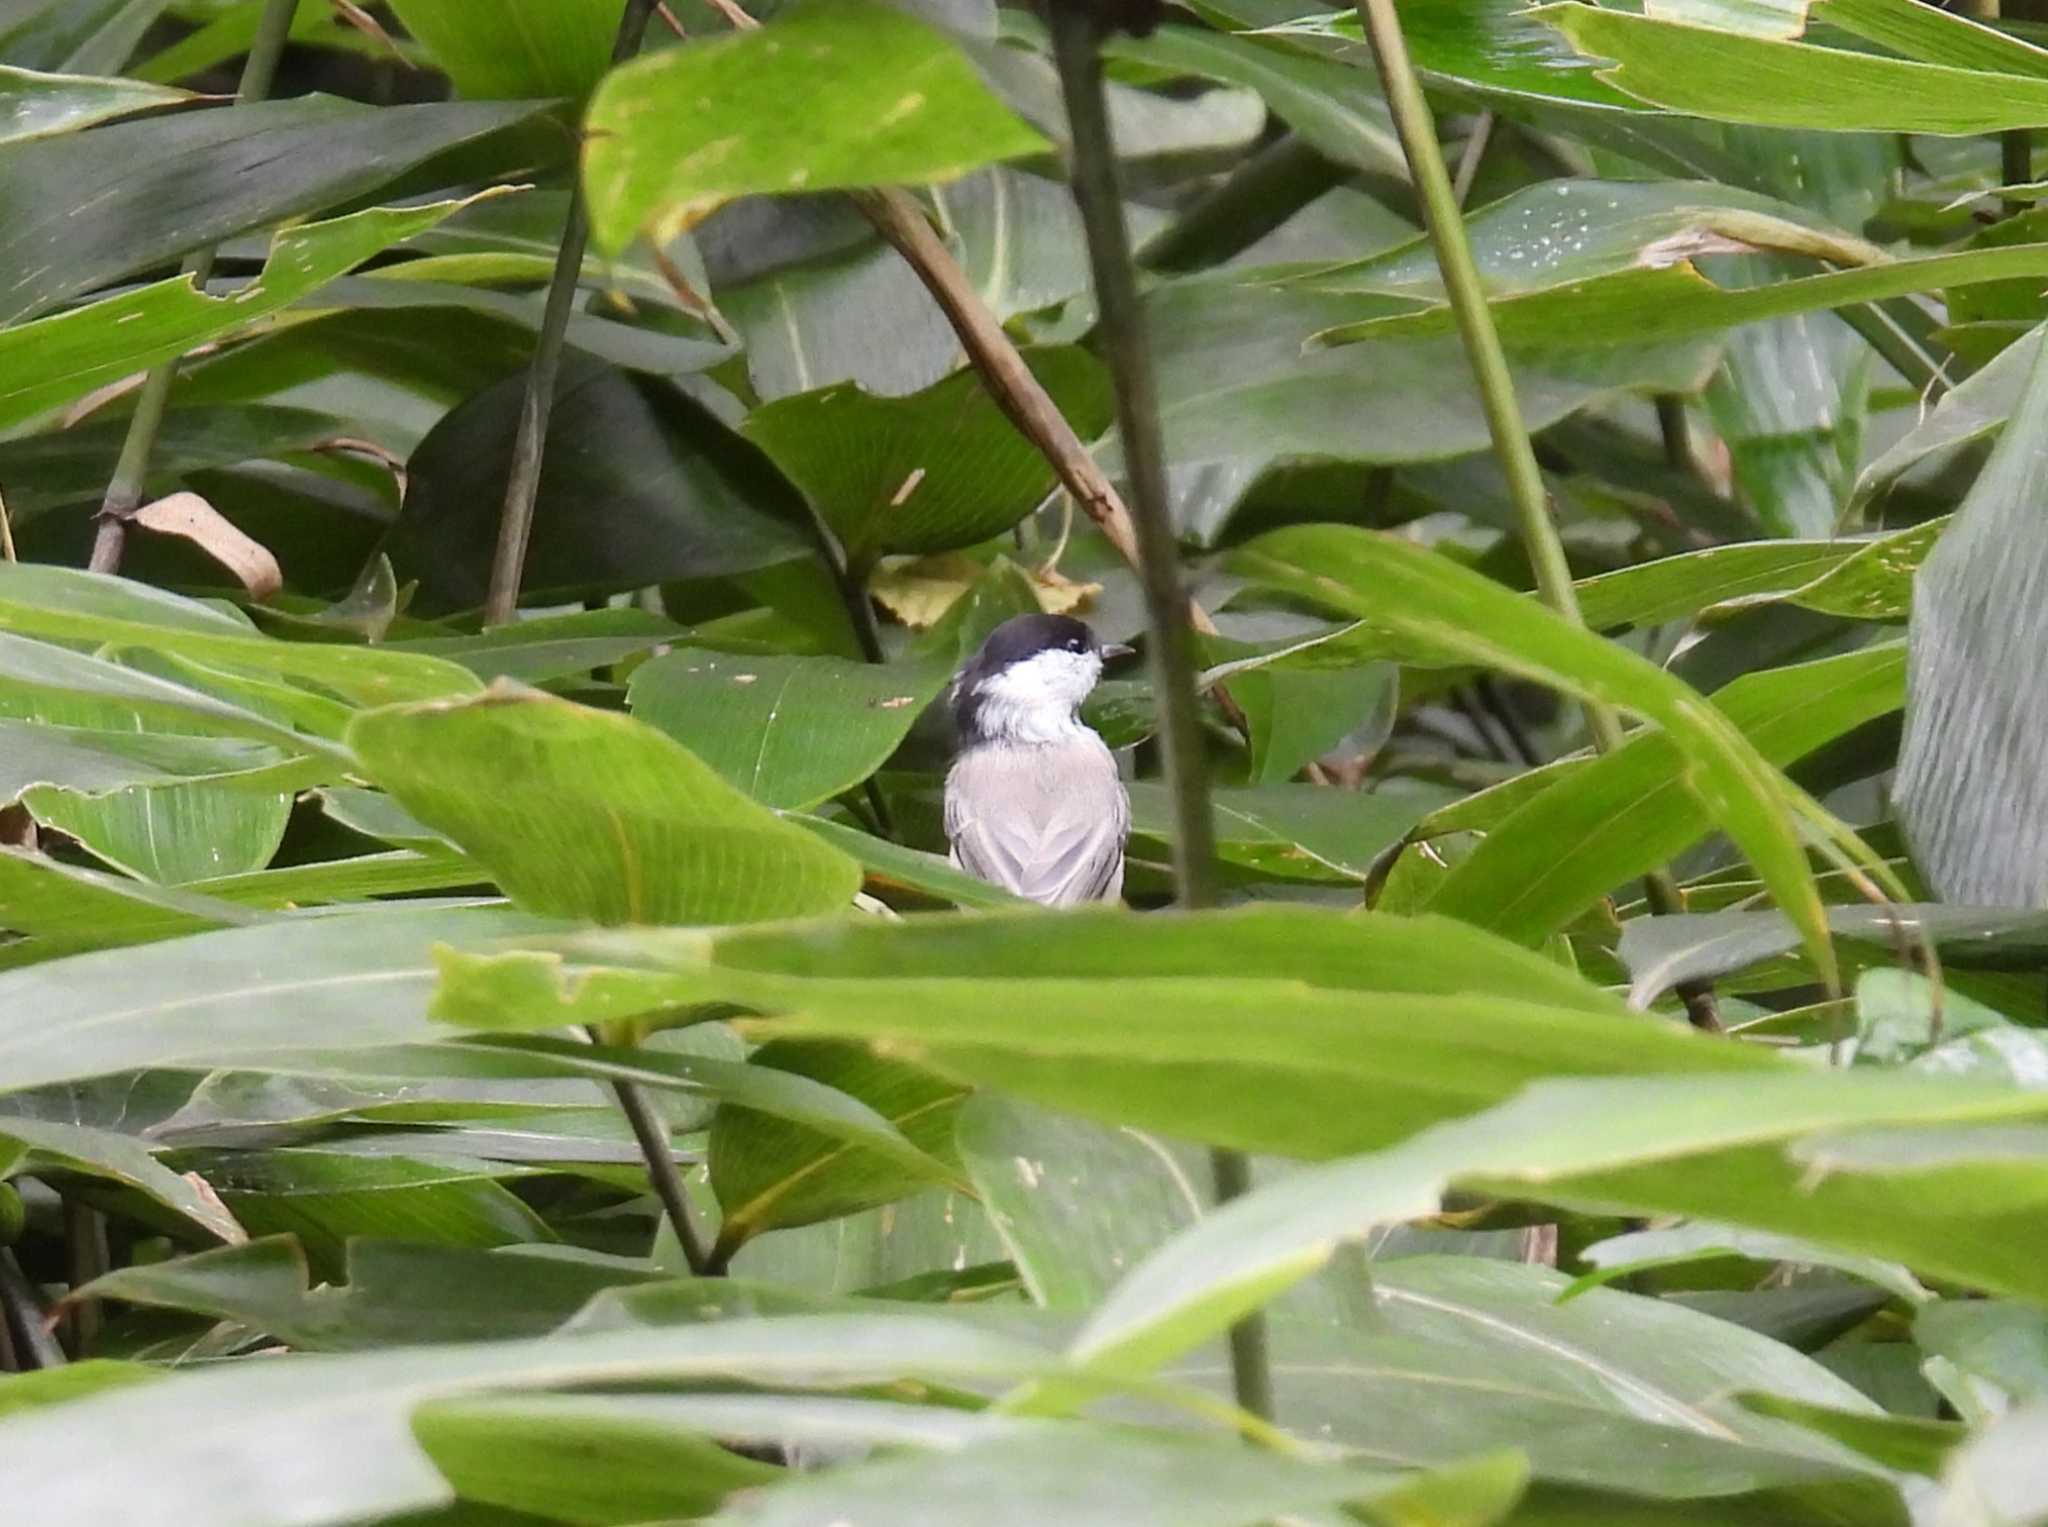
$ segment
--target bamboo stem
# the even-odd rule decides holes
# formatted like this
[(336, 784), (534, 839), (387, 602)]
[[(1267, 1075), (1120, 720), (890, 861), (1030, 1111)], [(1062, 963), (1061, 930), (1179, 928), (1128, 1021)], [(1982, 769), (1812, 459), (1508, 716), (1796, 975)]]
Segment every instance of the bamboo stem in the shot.
[(651, 1184), (676, 1236), (686, 1263), (693, 1275), (706, 1276), (710, 1263), (688, 1201), (687, 1190), (674, 1158), (667, 1128), (644, 1088), (634, 1082), (614, 1081), (613, 1091), (631, 1127), (649, 1172)]
[[(528, 372), (483, 613), (485, 626), (504, 625), (515, 616), (531, 534), (548, 428), (567, 325), (575, 299), (588, 240), (588, 221), (580, 174), (572, 187), (570, 205), (548, 291), (533, 358)], [(651, 14), (653, 0), (626, 0), (611, 58), (616, 65), (638, 53)]]
[[(1138, 293), (1107, 111), (1100, 54), (1103, 20), (1088, 0), (1057, 0), (1049, 8), (1050, 33), (1072, 134), (1071, 184), (1087, 238), (1103, 348), (1110, 366), (1135, 522), (1136, 564), (1144, 589), (1151, 635), (1148, 645), (1175, 824), (1174, 861), (1177, 902), (1186, 909), (1212, 906), (1216, 899), (1214, 830), (1199, 725), (1194, 638), (1170, 515), (1164, 457), (1148, 338)], [(1234, 1325), (1230, 1337), (1234, 1392), (1240, 1407), (1268, 1420), (1273, 1412), (1271, 1369), (1264, 1316), (1254, 1314)], [(1250, 1189), (1249, 1163), (1241, 1152), (1219, 1148), (1210, 1152), (1216, 1198), (1225, 1203)]]
[[(1585, 627), (1566, 553), (1550, 513), (1548, 497), (1477, 268), (1431, 113), (1410, 60), (1393, 0), (1360, 0), (1356, 10), (1372, 47), (1384, 91), (1420, 196), (1445, 287), (1481, 396), (1489, 430), (1516, 509), (1521, 537), (1544, 603), (1570, 624)], [(1596, 750), (1604, 754), (1623, 745), (1624, 737), (1616, 711), (1604, 703), (1587, 701), (1583, 709)], [(1682, 895), (1667, 873), (1657, 869), (1643, 881), (1653, 912), (1660, 915), (1682, 910)], [(1710, 990), (1695, 986), (1683, 995), (1690, 1020), (1701, 1029), (1721, 1027)]]
[[(151, 367), (142, 386), (117, 463), (101, 506), (88, 569), (103, 573), (117, 573), (124, 554), (130, 518), (141, 504), (151, 458), (178, 367), (177, 356)], [(236, 95), (237, 106), (261, 101), (269, 95), (298, 0), (270, 0), (258, 21)], [(211, 244), (193, 252), (183, 267), (202, 292), (212, 271), (215, 251)]]
[(62, 1348), (50, 1333), (40, 1299), (9, 1248), (0, 1246), (0, 1320), (10, 1323), (15, 1341), (15, 1359), (32, 1368), (52, 1368), (65, 1366), (67, 1360)]

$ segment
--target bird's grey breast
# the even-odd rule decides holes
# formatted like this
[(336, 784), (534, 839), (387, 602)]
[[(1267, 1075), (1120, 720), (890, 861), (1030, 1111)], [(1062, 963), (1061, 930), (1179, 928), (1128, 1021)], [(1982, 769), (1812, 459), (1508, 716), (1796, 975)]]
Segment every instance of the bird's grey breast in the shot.
[(1120, 897), (1125, 843), (1129, 826), (1129, 801), (1109, 750), (1093, 732), (1078, 727), (1074, 738), (1033, 746), (987, 744), (970, 748), (955, 761), (946, 784), (946, 826), (954, 863), (969, 873), (1051, 906)]

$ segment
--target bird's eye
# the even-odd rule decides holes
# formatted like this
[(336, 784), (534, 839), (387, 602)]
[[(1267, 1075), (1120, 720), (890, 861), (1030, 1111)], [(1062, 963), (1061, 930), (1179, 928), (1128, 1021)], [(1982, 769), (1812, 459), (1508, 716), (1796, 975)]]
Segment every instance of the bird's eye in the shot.
[(1082, 650), (1082, 642), (1077, 638), (1070, 638), (1066, 644), (1068, 650), (1078, 652)]

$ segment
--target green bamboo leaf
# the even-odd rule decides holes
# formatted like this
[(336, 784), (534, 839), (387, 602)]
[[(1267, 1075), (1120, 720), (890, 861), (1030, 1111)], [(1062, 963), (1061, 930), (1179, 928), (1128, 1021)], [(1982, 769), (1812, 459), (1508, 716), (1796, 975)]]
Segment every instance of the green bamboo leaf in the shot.
[[(15, 1414), (0, 1423), (0, 1467), (10, 1482), (10, 1504), (37, 1522), (70, 1524), (118, 1518), (137, 1527), (188, 1527), (195, 1522), (240, 1522), (246, 1527), (306, 1527), (310, 1501), (319, 1501), (318, 1521), (363, 1520), (448, 1504), (454, 1493), (411, 1434), (410, 1417), (422, 1402), (494, 1391), (585, 1385), (662, 1385), (700, 1380), (851, 1387), (909, 1377), (934, 1382), (1000, 1382), (1044, 1370), (1047, 1355), (1031, 1343), (931, 1314), (866, 1313), (754, 1319), (357, 1354), (318, 1361), (232, 1364)], [(249, 1484), (290, 1459), (292, 1489), (252, 1491)]]
[(118, 117), (178, 106), (198, 99), (189, 92), (129, 79), (43, 72), (0, 65), (0, 143), (69, 132)]
[(19, 1169), (34, 1173), (38, 1168), (76, 1172), (131, 1188), (222, 1241), (234, 1244), (247, 1239), (245, 1230), (205, 1183), (163, 1165), (145, 1146), (123, 1134), (69, 1123), (14, 1116), (0, 1109), (0, 1141), (10, 1142), (27, 1152)]
[[(2034, 243), (1915, 256), (1752, 286), (1720, 286), (1687, 261), (1638, 268), (1580, 283), (1507, 294), (1490, 304), (1503, 341), (1511, 346), (1555, 345), (1566, 351), (1691, 338), (1751, 323), (1976, 284), (2048, 276), (2048, 244)], [(1370, 340), (1413, 339), (1451, 332), (1454, 322), (1447, 306), (1436, 305), (1394, 315), (1338, 323), (1313, 335), (1314, 345), (1336, 347)], [(2048, 79), (2037, 87), (2048, 99)]]
[(1956, 135), (2032, 127), (2048, 112), (2048, 78), (1989, 72), (1977, 56), (1968, 67), (1927, 63), (1735, 33), (1572, 4), (1552, 4), (1528, 13), (1562, 32), (1581, 54), (1610, 61), (1598, 77), (1639, 99), (1668, 109), (1725, 121), (1837, 131), (1910, 132)]
[[(1500, 1109), (1425, 1133), (1391, 1151), (1299, 1172), (1211, 1214), (1134, 1271), (1100, 1308), (1073, 1348), (1076, 1360), (1118, 1372), (1151, 1371), (1324, 1265), (1339, 1244), (1373, 1227), (1429, 1215), (1455, 1183), (1603, 1212), (1693, 1214), (1793, 1235), (1989, 1288), (2039, 1297), (2048, 1281), (2005, 1228), (2014, 1202), (2035, 1202), (2048, 1187), (2048, 1157), (2010, 1150), (2008, 1129), (1957, 1138), (1950, 1128), (2026, 1122), (2048, 1116), (2048, 1100), (2035, 1093), (1872, 1073), (1543, 1083)], [(1898, 1143), (1902, 1153), (1890, 1163), (1843, 1155), (1836, 1144), (1860, 1139)]]
[(211, 1066), (269, 1050), (370, 1048), (446, 1036), (426, 1015), (436, 973), (431, 951), (438, 943), (462, 944), (542, 931), (548, 924), (501, 909), (431, 907), (414, 904), (201, 933), (134, 948), (86, 954), (0, 974), (0, 1087), (8, 1091), (156, 1066)]
[(476, 99), (579, 97), (589, 91), (609, 66), (625, 0), (549, 0), (524, 6), (513, 16), (492, 14), (458, 0), (398, 0), (391, 8), (407, 31), (450, 78), (459, 94)]
[(11, 849), (0, 850), (0, 926), (24, 934), (66, 941), (87, 940), (86, 948), (144, 942), (212, 928), (256, 923), (262, 918), (204, 894), (163, 888)]
[[(329, 778), (341, 773), (349, 761), (339, 748), (204, 691), (163, 679), (127, 666), (0, 630), (0, 694), (30, 702), (50, 701), (116, 708), (132, 715), (166, 719), (177, 725), (198, 725), (213, 733), (257, 739), (301, 755), (312, 754)], [(0, 624), (9, 617), (0, 601)]]
[(1693, 784), (1708, 812), (1747, 853), (1803, 936), (1818, 969), (1832, 982), (1835, 968), (1820, 901), (1795, 823), (1819, 825), (1838, 849), (1870, 864), (1874, 857), (1850, 833), (1769, 765), (1726, 717), (1680, 680), (1624, 649), (1605, 642), (1483, 577), (1417, 546), (1351, 528), (1315, 527), (1271, 533), (1238, 552), (1234, 565), (1258, 578), (1406, 640), (1417, 657), (1439, 663), (1478, 662), (1556, 686), (1578, 696), (1635, 711), (1660, 724), (1693, 770)]
[(1927, 558), (1915, 583), (1909, 636), (1910, 696), (1894, 791), (1900, 821), (1928, 880), (1944, 900), (1993, 906), (2033, 907), (2048, 901), (2048, 823), (2043, 823), (2044, 783), (2037, 761), (2045, 744), (2041, 707), (2040, 605), (2032, 593), (2048, 561), (2048, 537), (2027, 507), (2040, 498), (2048, 473), (2048, 345), (2037, 349), (2030, 378), (2007, 427), (1958, 511), (1958, 519)]
[[(852, 382), (778, 399), (750, 412), (741, 429), (804, 492), (855, 568), (867, 568), (882, 553), (935, 553), (977, 544), (1012, 527), (1041, 502), (1055, 486), (1054, 470), (1011, 422), (970, 367), (907, 397), (877, 397)], [(1111, 423), (1110, 397), (1104, 372), (1084, 351), (1064, 347), (1024, 352), (1034, 373), (1082, 439), (1094, 439)]]
[(735, 787), (765, 806), (788, 809), (808, 809), (861, 783), (881, 767), (951, 676), (951, 660), (941, 657), (874, 665), (826, 656), (741, 655), (685, 645), (636, 669), (628, 690), (632, 714), (682, 743)]
[[(601, 84), (588, 109), (584, 174), (594, 240), (601, 249), (616, 253), (638, 232), (651, 231), (659, 243), (739, 195), (948, 181), (986, 164), (1048, 149), (1047, 141), (1007, 110), (945, 35), (893, 8), (860, 0), (840, 0), (745, 33), (695, 41), (618, 68)], [(807, 104), (802, 115), (762, 118), (761, 100), (802, 98)], [(695, 103), (687, 115), (669, 109), (677, 98)]]
[(478, 155), (456, 175), (429, 184), (483, 180), (530, 165), (548, 150), (542, 136), (497, 135), (537, 116), (535, 106), (513, 103), (442, 103), (375, 108), (316, 95), (109, 125), (13, 146), (0, 164), (0, 201), (20, 211), (0, 231), (0, 322), (15, 322), (138, 272), (153, 270), (202, 245), (369, 194), (410, 169), (448, 150), (472, 146)]
[[(1426, 903), (1431, 911), (1469, 921), (1517, 941), (1536, 943), (1626, 881), (1676, 857), (1712, 828), (1712, 815), (1686, 785), (1687, 755), (1670, 734), (1652, 732), (1631, 737), (1620, 750), (1572, 769), (1507, 815), (1488, 821), (1484, 841), (1454, 868)], [(1863, 724), (1897, 709), (1905, 701), (1905, 652), (1892, 643), (1816, 663), (1744, 676), (1714, 702), (1769, 764), (1782, 767)], [(1473, 796), (1432, 822), (1476, 825), (1487, 803)]]
[(468, 671), (433, 658), (353, 645), (289, 642), (263, 637), (241, 620), (211, 607), (131, 580), (69, 568), (0, 562), (0, 631), (133, 648), (259, 674), (311, 681), (361, 706), (475, 692), (480, 686)]
[[(857, 1040), (956, 1080), (986, 1085), (1106, 1121), (1274, 1153), (1322, 1157), (1492, 1105), (1542, 1074), (1777, 1070), (1778, 1058), (1625, 1016), (1613, 999), (1560, 965), (1447, 920), (1357, 917), (1273, 907), (1142, 921), (1114, 910), (1063, 913), (1051, 941), (1044, 912), (873, 924), (858, 920), (788, 930), (616, 932), (540, 943), (487, 958), (484, 975), (518, 989), (506, 1006), (532, 1023), (610, 1017), (723, 1000), (777, 1016), (767, 1030), (784, 1038)], [(486, 1015), (462, 1009), (447, 1016), (474, 1026)]]
[(244, 328), (304, 298), (327, 281), (475, 202), (473, 198), (405, 208), (377, 208), (275, 234), (263, 272), (227, 297), (200, 292), (187, 277), (173, 277), (0, 332), (0, 428), (15, 425), (108, 383)]
[(364, 712), (349, 728), (348, 742), (370, 777), (426, 824), (445, 833), (485, 866), (514, 899), (537, 910), (611, 923), (733, 922), (821, 912), (846, 906), (861, 881), (859, 866), (835, 849), (746, 799), (689, 751), (645, 723), (499, 683), (477, 699)]
[(838, 1128), (828, 1132), (786, 1110), (762, 1111), (740, 1097), (714, 1117), (707, 1146), (711, 1182), (724, 1212), (718, 1243), (725, 1259), (762, 1231), (811, 1224), (891, 1202), (935, 1183), (962, 1186), (963, 1176), (950, 1161), (954, 1120), (967, 1089), (918, 1069), (878, 1057), (859, 1046), (780, 1042), (764, 1046), (751, 1057), (750, 1067), (808, 1081), (856, 1100), (915, 1150), (874, 1151), (870, 1140)]

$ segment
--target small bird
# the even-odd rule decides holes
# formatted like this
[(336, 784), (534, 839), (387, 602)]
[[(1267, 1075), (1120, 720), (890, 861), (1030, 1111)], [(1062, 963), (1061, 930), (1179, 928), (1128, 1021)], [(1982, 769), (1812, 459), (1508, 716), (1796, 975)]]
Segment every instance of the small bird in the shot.
[(961, 748), (946, 780), (944, 821), (954, 866), (1043, 905), (1063, 905), (1121, 897), (1130, 804), (1113, 757), (1098, 734), (1079, 720), (1078, 708), (1098, 682), (1105, 661), (1133, 651), (1122, 643), (1099, 644), (1088, 625), (1071, 617), (1037, 614), (1015, 617), (997, 628), (955, 678), (949, 696)]

